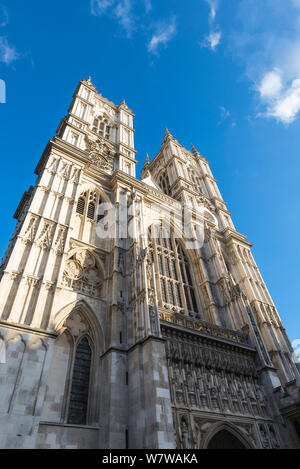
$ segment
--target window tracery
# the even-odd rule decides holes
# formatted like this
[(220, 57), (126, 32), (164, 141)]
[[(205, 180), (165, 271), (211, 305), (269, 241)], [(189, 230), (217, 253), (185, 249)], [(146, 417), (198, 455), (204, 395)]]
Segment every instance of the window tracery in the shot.
[(93, 120), (93, 126), (92, 130), (99, 135), (104, 138), (109, 139), (110, 137), (110, 133), (111, 127), (107, 118), (103, 115), (104, 116), (99, 116)]
[(174, 233), (160, 227), (151, 237), (151, 230), (149, 230), (149, 254), (150, 260), (156, 264), (159, 277), (159, 282), (158, 289), (160, 293), (161, 302), (161, 306), (171, 307), (175, 311), (195, 317), (199, 317), (199, 310), (189, 264), (187, 257), (182, 247), (174, 237)]
[(167, 195), (171, 196), (171, 189), (168, 175), (166, 171), (162, 171), (159, 177), (159, 185), (163, 192)]
[(95, 221), (96, 210), (97, 204), (99, 204), (102, 202), (96, 191), (92, 190), (90, 190), (81, 194), (81, 195), (78, 200), (76, 211), (76, 213), (89, 219), (93, 221)]
[(66, 287), (73, 289), (89, 296), (100, 297), (103, 279), (103, 275), (99, 267), (97, 260), (91, 252), (87, 250), (78, 251), (66, 261), (65, 270), (64, 269), (62, 284)]

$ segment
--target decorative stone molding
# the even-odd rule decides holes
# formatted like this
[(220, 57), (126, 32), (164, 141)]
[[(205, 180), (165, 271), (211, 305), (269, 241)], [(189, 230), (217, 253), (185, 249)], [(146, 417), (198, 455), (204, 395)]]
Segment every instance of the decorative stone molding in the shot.
[(53, 239), (55, 228), (55, 224), (56, 223), (45, 220), (44, 223), (38, 239), (37, 241), (37, 245), (43, 249), (46, 250), (50, 249)]
[(66, 262), (62, 284), (67, 287), (82, 292), (80, 293), (95, 297), (100, 297), (103, 280), (103, 275), (93, 254), (87, 250), (79, 250), (70, 258)]
[(24, 234), (22, 237), (22, 241), (26, 244), (32, 244), (34, 241), (36, 234), (39, 219), (37, 216), (31, 215), (29, 219), (28, 225), (26, 229), (25, 230)]
[(26, 277), (26, 284), (30, 287), (36, 288), (40, 285), (41, 279), (42, 278), (34, 276), (28, 275)]
[(113, 169), (113, 162), (115, 151), (114, 147), (103, 138), (98, 138), (95, 140), (90, 138), (86, 136), (85, 139), (86, 146), (86, 150), (89, 154), (89, 161), (96, 166), (106, 171), (111, 172)]

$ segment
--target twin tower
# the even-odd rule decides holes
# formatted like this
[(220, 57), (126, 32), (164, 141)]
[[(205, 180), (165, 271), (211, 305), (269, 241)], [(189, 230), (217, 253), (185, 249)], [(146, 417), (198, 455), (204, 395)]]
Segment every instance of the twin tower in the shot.
[(67, 116), (62, 119), (55, 137), (49, 141), (36, 169), (37, 181), (24, 195), (14, 215), (18, 222), (0, 268), (0, 448), (149, 448), (153, 449), (190, 448), (296, 448), (300, 446), (300, 368), (282, 323), (251, 253), (251, 244), (235, 228), (206, 159), (193, 147), (189, 152), (166, 130), (160, 151), (151, 162), (147, 156), (141, 179), (136, 179), (133, 119), (134, 115), (124, 101), (118, 106), (102, 97), (88, 78), (78, 84)]

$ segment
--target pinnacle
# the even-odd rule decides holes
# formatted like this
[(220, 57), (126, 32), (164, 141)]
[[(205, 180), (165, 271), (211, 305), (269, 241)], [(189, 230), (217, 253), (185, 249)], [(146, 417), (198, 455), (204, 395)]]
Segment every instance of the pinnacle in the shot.
[(146, 170), (150, 164), (150, 161), (148, 153), (146, 153), (146, 157), (144, 165), (143, 170)]
[(173, 138), (173, 137), (169, 131), (167, 127), (165, 127), (165, 137)]

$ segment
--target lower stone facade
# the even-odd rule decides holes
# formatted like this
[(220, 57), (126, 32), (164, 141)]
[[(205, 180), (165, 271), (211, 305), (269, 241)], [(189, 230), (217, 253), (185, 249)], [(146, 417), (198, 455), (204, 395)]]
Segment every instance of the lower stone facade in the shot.
[[(90, 410), (88, 423), (84, 425), (69, 424), (65, 417), (65, 393), (69, 348), (64, 335), (46, 334), (39, 330), (32, 331), (1, 323), (0, 333), (6, 345), (5, 363), (0, 364), (1, 413), (0, 418), (0, 448), (75, 449), (117, 448), (188, 449), (202, 449), (223, 447), (277, 449), (297, 446), (294, 429), (286, 429), (286, 421), (280, 416), (261, 381), (262, 376), (257, 370), (258, 358), (256, 349), (247, 343), (247, 337), (240, 335), (238, 341), (219, 337), (223, 329), (211, 326), (215, 334), (197, 332), (161, 321), (161, 338), (152, 336), (136, 344), (128, 350), (111, 349), (102, 354), (99, 364), (100, 370), (91, 400), (99, 411)], [(227, 331), (229, 338), (232, 331)]]
[(249, 447), (256, 448), (279, 448), (282, 444), (280, 439), (278, 425), (272, 417), (272, 411), (270, 407), (256, 370), (256, 351), (250, 346), (219, 341), (211, 337), (196, 336), (175, 328), (162, 326), (162, 332), (166, 342), (166, 353), (168, 365), (174, 426), (176, 430), (176, 446), (183, 449), (192, 448), (205, 448), (212, 437), (212, 430), (231, 429), (240, 432)]

